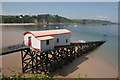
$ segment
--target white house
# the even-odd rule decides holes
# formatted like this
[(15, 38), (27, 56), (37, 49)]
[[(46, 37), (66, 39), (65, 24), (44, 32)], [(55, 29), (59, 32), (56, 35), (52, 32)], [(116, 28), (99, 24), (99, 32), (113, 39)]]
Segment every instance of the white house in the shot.
[(33, 31), (25, 32), (24, 35), (24, 44), (28, 46), (29, 46), (35, 50), (39, 51), (43, 51), (47, 50), (54, 49), (54, 47), (65, 46), (70, 45), (70, 39), (71, 35), (70, 34), (71, 32), (69, 30), (65, 29), (59, 29), (57, 30), (51, 30), (37, 31)]

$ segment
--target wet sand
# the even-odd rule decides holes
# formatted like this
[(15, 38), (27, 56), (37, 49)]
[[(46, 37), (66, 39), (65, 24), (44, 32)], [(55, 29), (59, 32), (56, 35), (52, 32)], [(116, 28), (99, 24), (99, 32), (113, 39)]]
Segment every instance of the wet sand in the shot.
[(15, 52), (17, 53), (14, 53), (2, 56), (2, 67), (3, 73), (2, 71), (3, 74), (8, 76), (14, 74), (22, 74), (22, 67), (21, 62), (22, 64), (21, 60), (21, 57), (20, 52)]
[[(67, 65), (63, 66), (63, 68), (61, 69), (59, 69), (53, 74), (60, 78), (76, 78), (79, 73), (81, 77), (84, 78), (116, 78), (117, 76), (117, 72), (118, 70), (114, 68), (110, 65), (100, 59), (96, 58), (97, 57), (93, 57), (91, 56), (95, 54), (94, 50), (93, 52), (92, 52), (86, 56), (84, 56), (77, 58), (71, 63), (70, 63)], [(18, 53), (14, 53), (2, 56), (2, 67), (3, 73), (4, 75), (19, 74), (17, 73), (21, 74), (22, 73), (21, 66), (21, 57), (20, 52), (16, 52)], [(6, 46), (19, 43), (23, 40), (23, 31), (20, 31), (16, 29), (12, 28), (4, 28), (3, 31), (3, 46)], [(100, 49), (99, 47), (98, 49)]]
[(80, 57), (74, 60), (73, 63), (70, 64), (66, 66), (62, 69), (58, 70), (56, 73), (60, 75), (57, 77), (61, 78), (63, 77), (67, 78), (65, 77), (70, 78), (74, 78), (78, 77), (79, 73), (81, 77), (84, 78), (116, 78), (118, 73), (116, 72), (118, 71), (117, 68), (115, 69), (106, 63), (105, 63), (100, 60), (92, 58), (90, 58), (89, 54), (88, 56), (84, 57), (86, 56), (82, 56), (80, 59)]
[[(17, 53), (13, 53), (11, 54), (5, 55), (1, 57), (2, 59), (1, 64), (2, 62), (2, 74), (7, 75), (16, 74), (17, 73), (21, 73), (22, 72), (21, 67), (21, 59), (20, 52), (15, 52)], [(16, 44), (21, 43), (22, 43), (23, 39), (23, 31), (21, 31), (15, 28), (4, 27), (3, 29), (2, 27), (2, 47), (4, 47)]]
[[(68, 65), (63, 66), (63, 68), (62, 69), (58, 69), (57, 71), (53, 73), (53, 75), (58, 77), (59, 78), (74, 78), (78, 77), (79, 73), (81, 77), (84, 78), (116, 78), (117, 76), (117, 70), (118, 72), (117, 68), (115, 69), (109, 65), (105, 63), (100, 60), (94, 59), (95, 58), (90, 58), (90, 55), (86, 56), (84, 56), (76, 58), (73, 62), (68, 64)], [(18, 74), (22, 74), (21, 60), (21, 56), (20, 52), (16, 52), (18, 53), (14, 53), (2, 56), (2, 62), (3, 74), (5, 75)], [(91, 52), (90, 54), (92, 54)]]

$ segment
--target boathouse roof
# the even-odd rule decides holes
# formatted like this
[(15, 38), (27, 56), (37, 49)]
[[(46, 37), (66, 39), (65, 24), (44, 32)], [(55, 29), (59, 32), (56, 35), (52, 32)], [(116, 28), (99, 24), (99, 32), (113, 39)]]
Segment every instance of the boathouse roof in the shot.
[(61, 34), (70, 33), (70, 31), (66, 29), (60, 29), (56, 30), (50, 30), (38, 31), (33, 31), (25, 32), (24, 35), (28, 34), (29, 33), (36, 37), (40, 37), (47, 36), (43, 38), (48, 39), (49, 37), (51, 40), (52, 36), (50, 37), (50, 35)]
[(38, 40), (49, 40), (55, 38), (51, 36), (45, 36), (43, 37), (37, 37)]

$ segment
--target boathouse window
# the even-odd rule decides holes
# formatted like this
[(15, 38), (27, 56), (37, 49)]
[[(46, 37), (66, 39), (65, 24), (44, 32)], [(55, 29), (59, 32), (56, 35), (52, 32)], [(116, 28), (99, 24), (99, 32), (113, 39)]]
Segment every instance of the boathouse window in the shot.
[(47, 40), (46, 43), (46, 45), (49, 45), (49, 40)]
[(68, 39), (66, 39), (66, 43), (68, 43)]
[(59, 43), (59, 39), (57, 39), (57, 43)]

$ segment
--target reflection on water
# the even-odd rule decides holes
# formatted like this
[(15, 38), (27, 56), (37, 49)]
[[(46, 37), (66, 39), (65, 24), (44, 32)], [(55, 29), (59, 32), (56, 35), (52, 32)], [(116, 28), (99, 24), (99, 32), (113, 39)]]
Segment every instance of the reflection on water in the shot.
[(69, 25), (32, 25), (26, 26), (28, 25), (20, 26), (21, 25), (13, 26), (5, 26), (1, 27), (3, 28), (3, 42), (4, 40), (3, 46), (7, 46), (8, 44), (10, 45), (16, 42), (16, 44), (23, 41), (23, 33), (26, 31), (31, 31), (36, 30), (36, 31), (40, 30), (44, 30), (59, 29), (65, 29), (63, 28), (69, 29), (72, 33), (71, 41), (73, 42), (75, 41), (79, 41), (83, 40), (88, 41), (94, 41), (103, 40), (108, 41), (98, 49), (92, 57), (96, 57), (100, 58), (109, 63), (109, 64), (114, 66), (117, 67), (118, 53), (118, 26), (116, 25), (82, 25), (78, 24), (78, 25), (71, 24)]

